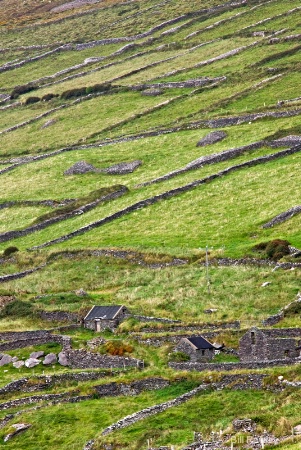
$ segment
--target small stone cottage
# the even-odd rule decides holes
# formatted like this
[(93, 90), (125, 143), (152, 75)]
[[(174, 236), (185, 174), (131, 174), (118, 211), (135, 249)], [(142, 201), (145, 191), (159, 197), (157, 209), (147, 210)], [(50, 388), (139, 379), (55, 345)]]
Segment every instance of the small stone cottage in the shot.
[(300, 352), (301, 336), (296, 335), (296, 336), (285, 337), (285, 330), (279, 330), (280, 336), (275, 337), (271, 332), (279, 331), (277, 330), (261, 330), (255, 327), (247, 331), (240, 340), (239, 345), (239, 356), (242, 361), (254, 361), (273, 360), (300, 357)]
[(224, 345), (210, 343), (208, 340), (201, 336), (196, 336), (192, 337), (182, 338), (177, 345), (173, 351), (182, 352), (189, 356), (192, 362), (205, 362), (211, 360), (214, 356), (216, 350), (220, 350)]
[(98, 306), (94, 305), (85, 317), (84, 320), (84, 327), (98, 332), (108, 329), (114, 331), (118, 326), (125, 318), (126, 315), (129, 315), (129, 312), (126, 307), (122, 305), (102, 306)]

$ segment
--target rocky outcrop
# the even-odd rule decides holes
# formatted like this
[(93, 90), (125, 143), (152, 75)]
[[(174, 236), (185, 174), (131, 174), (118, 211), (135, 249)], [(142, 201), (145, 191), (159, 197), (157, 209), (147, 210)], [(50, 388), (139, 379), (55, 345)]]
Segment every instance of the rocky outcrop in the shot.
[(83, 174), (93, 172), (97, 172), (97, 170), (93, 165), (88, 163), (85, 161), (81, 161), (77, 162), (72, 166), (68, 169), (64, 171), (64, 175), (72, 175)]
[(122, 175), (134, 172), (142, 163), (142, 161), (138, 160), (134, 160), (136, 161), (128, 162), (123, 162), (115, 164), (107, 168), (100, 170), (108, 174), (113, 175)]
[(204, 137), (197, 143), (197, 147), (201, 147), (209, 145), (211, 145), (224, 139), (227, 137), (227, 133), (221, 130), (219, 131), (215, 131), (208, 134)]
[(268, 222), (263, 225), (262, 228), (270, 228), (274, 226), (284, 222), (290, 219), (296, 215), (301, 213), (301, 205), (297, 205), (299, 206), (295, 206), (284, 212), (283, 212), (276, 216)]

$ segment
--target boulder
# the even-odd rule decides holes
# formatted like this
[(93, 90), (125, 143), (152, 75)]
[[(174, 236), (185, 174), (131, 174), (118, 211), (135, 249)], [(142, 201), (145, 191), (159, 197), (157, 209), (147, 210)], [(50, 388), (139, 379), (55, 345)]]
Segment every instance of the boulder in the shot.
[(38, 365), (41, 361), (38, 359), (32, 358), (30, 358), (25, 361), (25, 366), (29, 368), (32, 368)]
[(96, 172), (98, 171), (94, 166), (90, 164), (85, 161), (80, 161), (76, 163), (64, 172), (64, 175), (68, 175), (83, 174), (91, 172)]
[(227, 133), (221, 130), (217, 130), (219, 131), (215, 131), (208, 134), (197, 143), (197, 147), (200, 147), (210, 145), (220, 141), (227, 137)]
[(56, 123), (56, 120), (55, 119), (51, 119), (47, 121), (41, 126), (41, 129), (43, 129), (47, 128), (52, 125)]
[(44, 361), (43, 360), (43, 365), (49, 365), (57, 363), (57, 357), (55, 353), (50, 353), (46, 355)]
[(139, 167), (142, 163), (142, 161), (138, 160), (134, 160), (136, 161), (128, 162), (122, 162), (111, 166), (105, 169), (104, 170), (105, 173), (113, 175), (121, 175), (131, 173)]
[(60, 352), (58, 355), (58, 360), (59, 364), (64, 366), (68, 366), (69, 362), (68, 361), (67, 356), (64, 352)]
[(12, 359), (12, 361), (13, 363), (19, 360), (20, 359), (16, 356), (15, 355)]
[(38, 351), (34, 352), (30, 354), (30, 358), (35, 359), (37, 359), (43, 356), (44, 356), (45, 352), (43, 351)]
[(16, 430), (11, 433), (10, 433), (4, 437), (4, 442), (6, 442), (10, 440), (11, 438), (20, 433), (26, 430), (30, 427), (31, 427), (31, 424), (27, 424), (21, 423), (18, 424), (14, 424), (10, 427), (15, 428), (15, 429)]
[(234, 419), (232, 423), (234, 431), (237, 432), (241, 431), (246, 432), (254, 432), (256, 429), (256, 423), (251, 419), (246, 418), (244, 419)]
[(0, 366), (3, 366), (7, 364), (11, 363), (13, 358), (10, 355), (6, 354), (3, 356), (2, 357), (0, 361)]
[(301, 424), (299, 425), (298, 425), (293, 428), (294, 434), (300, 435), (301, 433)]
[(86, 296), (88, 295), (86, 291), (82, 288), (78, 289), (80, 290), (75, 291), (75, 294), (78, 296)]
[(13, 362), (13, 366), (18, 369), (24, 366), (25, 365), (24, 361), (20, 360), (19, 361)]
[(148, 96), (158, 96), (163, 94), (165, 92), (162, 89), (158, 88), (148, 88), (150, 89), (143, 90), (141, 93), (141, 95)]

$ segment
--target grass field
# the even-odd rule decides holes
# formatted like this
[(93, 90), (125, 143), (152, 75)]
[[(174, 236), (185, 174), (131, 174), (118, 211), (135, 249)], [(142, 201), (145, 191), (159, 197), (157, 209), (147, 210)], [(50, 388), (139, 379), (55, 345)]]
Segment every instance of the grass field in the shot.
[[(278, 263), (289, 263), (292, 270), (275, 267), (276, 261), (262, 262), (272, 255), (253, 246), (281, 238), (301, 250), (300, 213), (271, 228), (261, 227), (279, 214), (300, 205), (300, 149), (289, 155), (232, 171), (231, 167), (279, 152), (301, 142), (300, 111), (300, 0), (278, 0), (223, 3), (217, 0), (167, 0), (76, 2), (57, 0), (50, 2), (3, 0), (0, 4), (0, 242), (0, 287), (0, 332), (50, 329), (71, 336), (73, 349), (89, 349), (87, 342), (97, 336), (93, 331), (81, 328), (57, 330), (67, 323), (41, 320), (41, 312), (65, 311), (79, 314), (82, 319), (93, 305), (124, 305), (134, 314), (169, 319), (210, 328), (210, 324), (240, 321), (240, 330), (222, 329), (213, 337), (235, 353), (216, 355), (216, 362), (236, 361), (240, 336), (252, 326), (262, 327), (262, 321), (298, 298), (300, 291), (300, 258), (278, 253)], [(294, 387), (279, 388), (279, 375), (290, 381), (300, 381), (300, 364), (262, 369), (256, 373), (267, 375), (264, 389), (205, 391), (186, 402), (103, 437), (102, 430), (129, 414), (182, 395), (204, 382), (218, 381), (225, 372), (176, 372), (168, 366), (174, 346), (168, 339), (182, 333), (168, 323), (142, 322), (130, 317), (121, 324), (115, 334), (107, 330), (100, 336), (111, 344), (130, 345), (127, 355), (144, 361), (144, 369), (107, 369), (98, 381), (58, 381), (49, 386), (39, 387), (40, 377), (82, 372), (58, 365), (15, 369), (12, 364), (0, 367), (0, 387), (25, 376), (31, 388), (0, 395), (0, 448), (24, 450), (82, 450), (89, 439), (95, 440), (92, 450), (140, 450), (163, 446), (179, 450), (192, 443), (196, 431), (209, 441), (212, 432), (222, 432), (228, 448), (253, 448), (248, 435), (234, 432), (232, 419), (249, 417), (256, 422), (258, 436), (266, 430), (280, 440), (278, 450), (299, 450), (300, 439), (291, 437), (293, 427), (299, 424), (300, 388)], [(170, 381), (169, 387), (136, 395), (98, 398), (95, 384), (133, 382), (148, 377), (162, 377)], [(27, 406), (1, 406), (5, 401), (45, 394), (92, 395), (88, 401), (55, 404), (37, 399)], [(77, 207), (77, 214), (24, 236), (3, 238), (3, 233), (21, 230), (67, 211), (57, 203), (74, 198), (68, 212)], [(119, 185), (127, 187), (126, 194), (85, 211), (80, 209), (96, 199), (102, 188), (111, 193)], [(62, 346), (52, 343), (12, 350), (11, 355), (25, 360), (34, 349), (58, 353)], [(112, 165), (140, 160), (142, 164), (134, 171), (121, 174), (103, 172)], [(287, 312), (276, 327), (300, 327), (300, 314), (297, 310)], [(219, 160), (219, 153), (261, 141), (265, 142), (230, 159)], [(100, 170), (67, 176), (63, 172), (82, 160)], [(17, 421), (31, 424), (30, 429), (6, 442), (2, 441)], [(216, 162), (185, 171), (180, 170), (199, 157), (216, 155)], [(216, 130), (226, 132), (225, 139), (198, 147), (198, 142)], [(295, 135), (295, 142), (275, 147), (269, 141)], [(79, 234), (80, 229), (113, 215), (112, 220)], [(146, 344), (145, 339), (155, 337), (165, 340), (161, 347)], [(159, 182), (146, 184), (175, 170), (180, 172)], [(106, 345), (100, 342), (93, 351), (107, 353)], [(255, 376), (248, 370), (236, 370), (232, 374)], [(233, 259), (253, 260), (242, 266)], [(46, 93), (55, 95), (51, 100), (41, 100)], [(205, 79), (207, 83), (199, 87), (194, 80)], [(22, 272), (22, 278), (4, 278)], [(155, 203), (153, 198), (162, 194), (166, 196)], [(195, 187), (190, 183), (205, 179)], [(5, 99), (14, 92), (17, 98)], [(51, 52), (63, 45), (62, 51)]]

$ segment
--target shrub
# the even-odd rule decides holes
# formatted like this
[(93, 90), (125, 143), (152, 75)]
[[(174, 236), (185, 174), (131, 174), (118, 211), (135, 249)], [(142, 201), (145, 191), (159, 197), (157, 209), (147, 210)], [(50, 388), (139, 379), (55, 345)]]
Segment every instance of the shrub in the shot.
[(289, 248), (290, 243), (288, 241), (279, 239), (277, 239), (267, 242), (263, 242), (256, 245), (252, 248), (252, 250), (261, 252), (265, 252), (266, 256), (267, 257), (272, 259), (276, 261), (280, 259), (284, 256), (289, 254), (290, 253)]
[(7, 247), (4, 251), (3, 254), (5, 257), (9, 256), (14, 253), (19, 251), (19, 249), (18, 248), (14, 246), (9, 246), (11, 247)]
[(33, 307), (30, 303), (19, 300), (15, 300), (5, 305), (5, 307), (1, 310), (0, 317), (3, 318), (9, 316), (13, 316), (18, 318), (32, 316), (33, 314)]
[(179, 352), (175, 352), (171, 353), (170, 358), (170, 360), (177, 362), (183, 362), (188, 361), (190, 360), (190, 356), (184, 353), (185, 352), (177, 351)]
[(86, 89), (86, 94), (101, 92), (105, 92), (111, 89), (111, 84), (109, 83), (104, 83), (102, 84), (97, 84), (90, 86), (89, 85)]
[(65, 100), (67, 100), (71, 98), (74, 98), (86, 95), (86, 87), (81, 87), (83, 88), (76, 88), (69, 90), (65, 91), (61, 94), (61, 98)]
[(46, 94), (40, 99), (43, 101), (49, 101), (56, 97), (58, 97), (58, 95), (57, 94), (49, 93), (47, 94)]
[(31, 96), (33, 97), (28, 97), (25, 102), (25, 105), (33, 104), (39, 102), (41, 99), (40, 98), (36, 96)]
[(106, 352), (114, 356), (122, 356), (126, 353), (130, 353), (133, 351), (133, 347), (131, 345), (124, 343), (123, 343), (120, 341), (110, 341), (105, 344), (105, 346)]
[(284, 256), (289, 254), (290, 253), (289, 248), (290, 243), (288, 241), (284, 240), (277, 239), (269, 242), (266, 248), (266, 253), (268, 257), (273, 259), (274, 260), (278, 260), (282, 258)]
[(30, 92), (36, 88), (34, 85), (30, 84), (26, 85), (24, 85), (16, 86), (13, 90), (10, 95), (11, 97), (11, 99), (15, 99), (19, 97), (21, 95)]

